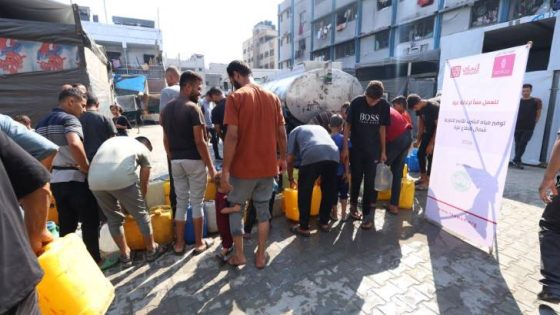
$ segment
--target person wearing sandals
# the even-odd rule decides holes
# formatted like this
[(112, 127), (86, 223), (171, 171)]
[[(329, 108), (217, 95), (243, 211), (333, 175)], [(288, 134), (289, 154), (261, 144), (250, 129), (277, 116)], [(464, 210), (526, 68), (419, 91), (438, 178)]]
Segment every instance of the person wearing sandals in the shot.
[[(121, 265), (128, 267), (132, 264), (131, 255), (131, 250), (128, 246), (124, 234), (123, 224), (125, 216), (120, 206), (124, 207), (128, 213), (132, 215), (142, 234), (147, 251), (147, 261), (152, 262), (165, 252), (165, 248), (155, 243), (153, 235), (150, 216), (148, 212), (145, 200), (151, 168), (149, 155), (152, 148), (151, 142), (145, 137), (139, 137), (135, 139), (128, 137), (113, 137), (104, 142), (98, 150), (91, 163), (88, 179), (89, 186), (103, 212), (107, 218), (107, 222), (111, 236), (119, 248)], [(135, 172), (140, 167), (139, 176)]]
[(187, 216), (187, 206), (191, 204), (195, 238), (195, 247), (193, 253), (197, 255), (205, 251), (212, 245), (212, 240), (203, 240), (203, 201), (209, 175), (213, 181), (216, 171), (208, 150), (206, 132), (203, 115), (200, 107), (197, 103), (201, 93), (202, 77), (192, 71), (186, 71), (181, 74), (180, 81), (180, 95), (174, 100), (167, 104), (160, 116), (160, 123), (164, 129), (163, 138), (164, 146), (168, 157), (171, 161), (171, 170), (177, 201), (175, 217), (175, 227), (176, 237), (173, 250), (176, 255), (183, 255), (186, 250), (184, 235)]
[[(338, 194), (341, 206), (341, 217), (343, 221), (347, 221), (347, 207), (350, 175), (348, 161), (341, 160), (337, 170), (337, 182)], [(344, 120), (340, 115), (334, 115), (330, 118), (329, 125), (331, 137), (337, 146), (340, 154), (342, 153), (343, 147), (343, 137), (342, 131)], [(336, 201), (330, 214), (331, 220), (338, 220), (338, 206)]]
[[(377, 201), (377, 193), (374, 188), (377, 164), (387, 161), (385, 144), (386, 138), (386, 126), (390, 125), (390, 104), (383, 98), (384, 88), (382, 81), (370, 81), (364, 94), (353, 99), (348, 110), (346, 124), (344, 128), (344, 148), (341, 156), (343, 161), (349, 158), (351, 174), (350, 215), (354, 220), (361, 220), (362, 216), (357, 209), (359, 192), (363, 179), (364, 189), (362, 201), (363, 221), (361, 225), (361, 229), (372, 229), (374, 225), (374, 217), (372, 210)], [(348, 148), (350, 139), (352, 143), (352, 149)]]
[[(228, 192), (228, 200), (233, 205), (243, 206), (248, 200), (252, 199), (256, 209), (258, 222), (258, 245), (255, 257), (255, 266), (259, 269), (265, 268), (267, 264), (266, 244), (268, 239), (270, 214), (268, 210), (268, 202), (273, 190), (274, 176), (284, 172), (286, 168), (286, 137), (285, 122), (281, 108), (281, 103), (278, 97), (253, 82), (249, 66), (244, 61), (234, 60), (227, 67), (228, 78), (236, 90), (228, 96), (226, 101), (224, 123), (227, 127), (227, 132), (224, 143), (224, 160), (220, 184), (224, 192)], [(233, 266), (240, 266), (246, 264), (243, 243), (242, 212), (235, 212), (230, 214), (230, 226), (234, 244), (234, 252), (227, 262)]]
[[(400, 195), (402, 176), (406, 157), (412, 143), (412, 139), (410, 131), (411, 127), (405, 116), (395, 109), (396, 108), (390, 107), (390, 114), (391, 124), (386, 128), (387, 156), (386, 164), (390, 166), (393, 177), (392, 181), (390, 202), (386, 209), (392, 214), (398, 214), (399, 209), (398, 206)], [(392, 104), (406, 105), (406, 100), (402, 95), (392, 100)]]
[(435, 142), (439, 110), (439, 106), (435, 101), (422, 99), (418, 94), (410, 94), (407, 98), (407, 102), (408, 108), (415, 111), (419, 119), (419, 125), (416, 143), (416, 145), (419, 145), (418, 152), (418, 157), (421, 175), (420, 180), (416, 182), (416, 190), (421, 191), (427, 190), (429, 186), (429, 178), (431, 173), (433, 153)]
[[(319, 213), (319, 227), (321, 231), (328, 232), (330, 228), (329, 223), (330, 215), (333, 205), (335, 205), (337, 200), (337, 171), (340, 158), (340, 154), (337, 146), (325, 128), (318, 125), (303, 125), (293, 129), (288, 138), (288, 175), (291, 187), (297, 187), (298, 191), (299, 225), (292, 227), (290, 231), (302, 236), (310, 236), (310, 230), (309, 226), (313, 188), (316, 181), (320, 178), (322, 195)], [(301, 157), (297, 186), (293, 176), (293, 170), (296, 156)]]

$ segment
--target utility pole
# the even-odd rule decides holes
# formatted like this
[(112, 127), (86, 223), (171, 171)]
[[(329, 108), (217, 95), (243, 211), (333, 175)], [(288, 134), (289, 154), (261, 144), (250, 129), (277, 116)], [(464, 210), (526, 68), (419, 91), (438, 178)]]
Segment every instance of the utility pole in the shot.
[(105, 23), (108, 24), (109, 24), (108, 19), (107, 8), (106, 4), (106, 0), (103, 0), (104, 13), (105, 17)]

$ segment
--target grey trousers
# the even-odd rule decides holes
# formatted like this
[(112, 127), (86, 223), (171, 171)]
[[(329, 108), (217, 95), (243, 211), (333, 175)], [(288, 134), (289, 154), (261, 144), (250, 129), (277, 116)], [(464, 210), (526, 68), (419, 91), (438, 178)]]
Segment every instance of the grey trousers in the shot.
[(139, 183), (137, 183), (122, 189), (111, 191), (92, 191), (98, 203), (106, 217), (108, 226), (111, 236), (120, 236), (124, 235), (124, 231), (123, 224), (125, 215), (120, 207), (121, 204), (131, 216), (132, 215), (136, 221), (142, 234), (146, 236), (152, 235), (152, 230), (151, 221), (144, 198), (143, 198), (140, 190)]
[(172, 169), (174, 186), (176, 195), (177, 205), (175, 220), (180, 221), (186, 221), (187, 217), (187, 208), (190, 204), (192, 208), (192, 217), (195, 219), (203, 217), (203, 203), (207, 182), (207, 172), (205, 164), (202, 160), (193, 160), (183, 159), (181, 160), (172, 160), (171, 165)]

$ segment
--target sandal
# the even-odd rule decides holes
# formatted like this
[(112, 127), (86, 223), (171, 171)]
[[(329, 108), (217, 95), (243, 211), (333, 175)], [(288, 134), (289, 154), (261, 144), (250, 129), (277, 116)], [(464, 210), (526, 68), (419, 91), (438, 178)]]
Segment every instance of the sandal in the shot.
[(213, 240), (209, 240), (205, 239), (204, 241), (203, 239), (204, 247), (203, 249), (199, 249), (195, 248), (193, 251), (193, 255), (196, 256), (201, 254), (210, 248), (214, 243), (214, 241)]
[(328, 233), (331, 231), (331, 226), (327, 224), (325, 225), (319, 225), (319, 229), (321, 232)]
[(331, 220), (336, 222), (337, 220), (338, 222), (338, 216), (336, 210), (335, 212), (331, 211), (330, 214), (330, 218)]
[(361, 229), (366, 230), (370, 230), (372, 229), (374, 225), (373, 220), (367, 220), (363, 222), (360, 226)]
[(399, 208), (396, 206), (392, 206), (394, 207), (393, 209), (391, 205), (387, 205), (385, 208), (386, 212), (387, 212), (393, 215), (398, 215), (399, 213)]
[(123, 268), (128, 268), (132, 266), (132, 260), (130, 256), (120, 256), (119, 259), (120, 263)]
[(172, 251), (174, 255), (179, 256), (183, 256), (185, 254), (186, 250), (186, 244), (184, 245), (183, 246), (182, 250), (179, 251), (175, 250), (175, 243), (173, 243), (172, 247)]
[(350, 217), (354, 220), (362, 220), (362, 215), (357, 209), (357, 207), (351, 207), (350, 210)]
[(148, 262), (152, 262), (154, 261), (165, 253), (168, 250), (162, 245), (157, 245), (157, 247), (151, 252), (147, 252), (146, 255), (146, 259)]
[(312, 233), (308, 230), (303, 229), (298, 225), (297, 225), (290, 228), (290, 231), (297, 235), (304, 237), (309, 237), (311, 234)]
[(255, 262), (255, 267), (260, 270), (265, 269), (269, 262), (270, 258), (270, 257), (268, 253), (265, 253), (265, 264), (262, 266), (257, 266), (256, 261)]

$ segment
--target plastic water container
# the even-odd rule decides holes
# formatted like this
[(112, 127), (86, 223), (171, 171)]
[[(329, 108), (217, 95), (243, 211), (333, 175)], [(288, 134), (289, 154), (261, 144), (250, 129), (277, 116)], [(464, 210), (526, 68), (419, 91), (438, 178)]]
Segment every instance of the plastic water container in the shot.
[(319, 213), (322, 195), (322, 193), (319, 185), (314, 185), (312, 193), (311, 209), (310, 214), (312, 216), (317, 216)]
[(51, 201), (47, 217), (47, 221), (52, 221), (56, 223), (57, 224), (59, 224), (58, 215), (55, 199), (51, 196)]
[[(172, 211), (170, 207), (166, 205), (153, 207), (149, 210), (153, 232), (154, 241), (159, 244), (167, 244), (172, 242), (173, 238), (173, 224)], [(133, 217), (128, 214), (125, 218), (124, 227), (126, 240), (129, 247), (134, 250), (141, 250), (145, 249), (144, 239)]]
[[(189, 206), (187, 210), (187, 221), (185, 227), (184, 237), (187, 244), (191, 245), (195, 243), (195, 237), (193, 219), (192, 212), (192, 208)], [(208, 233), (207, 220), (206, 215), (203, 220), (203, 238), (207, 237)]]
[(378, 201), (386, 201), (390, 200), (392, 194), (391, 193), (391, 189), (379, 192), (378, 193)]
[(284, 212), (287, 219), (294, 221), (299, 221), (298, 197), (298, 191), (294, 189), (288, 188), (283, 189), (283, 204), (282, 202)]
[(119, 251), (118, 247), (114, 241), (111, 235), (107, 224), (103, 224), (100, 230), (100, 234), (99, 245), (101, 251), (105, 253), (111, 253)]
[(406, 159), (406, 163), (408, 166), (409, 171), (412, 172), (416, 173), (420, 172), (420, 167), (418, 159), (418, 149), (416, 148), (415, 147), (407, 157)]
[(415, 185), (413, 180), (408, 177), (408, 169), (405, 164), (403, 171), (403, 178), (401, 182), (401, 192), (399, 198), (399, 208), (404, 209), (412, 209), (414, 205)]
[(379, 163), (378, 165), (377, 163), (375, 182), (375, 190), (378, 191), (384, 191), (389, 190), (391, 189), (392, 181), (392, 177), (393, 177), (389, 166), (383, 163)]
[(169, 180), (166, 180), (163, 185), (164, 195), (165, 205), (169, 205), (171, 204), (170, 200), (170, 196), (171, 184)]
[(215, 201), (205, 201), (204, 204), (205, 217), (207, 222), (208, 230), (209, 233), (214, 233), (218, 232), (218, 227), (217, 223), (216, 210)]
[(208, 180), (204, 198), (205, 201), (208, 201), (215, 200), (217, 189), (216, 185), (213, 178), (208, 177)]
[(38, 258), (39, 264), (45, 273), (37, 287), (39, 306), (42, 314), (105, 314), (115, 296), (115, 290), (110, 281), (106, 278), (88, 252), (82, 240), (76, 234), (72, 233), (62, 238), (56, 239), (45, 247), (45, 252)]
[(47, 230), (49, 231), (54, 238), (59, 238), (59, 229), (55, 222), (52, 221), (48, 221), (46, 225)]

